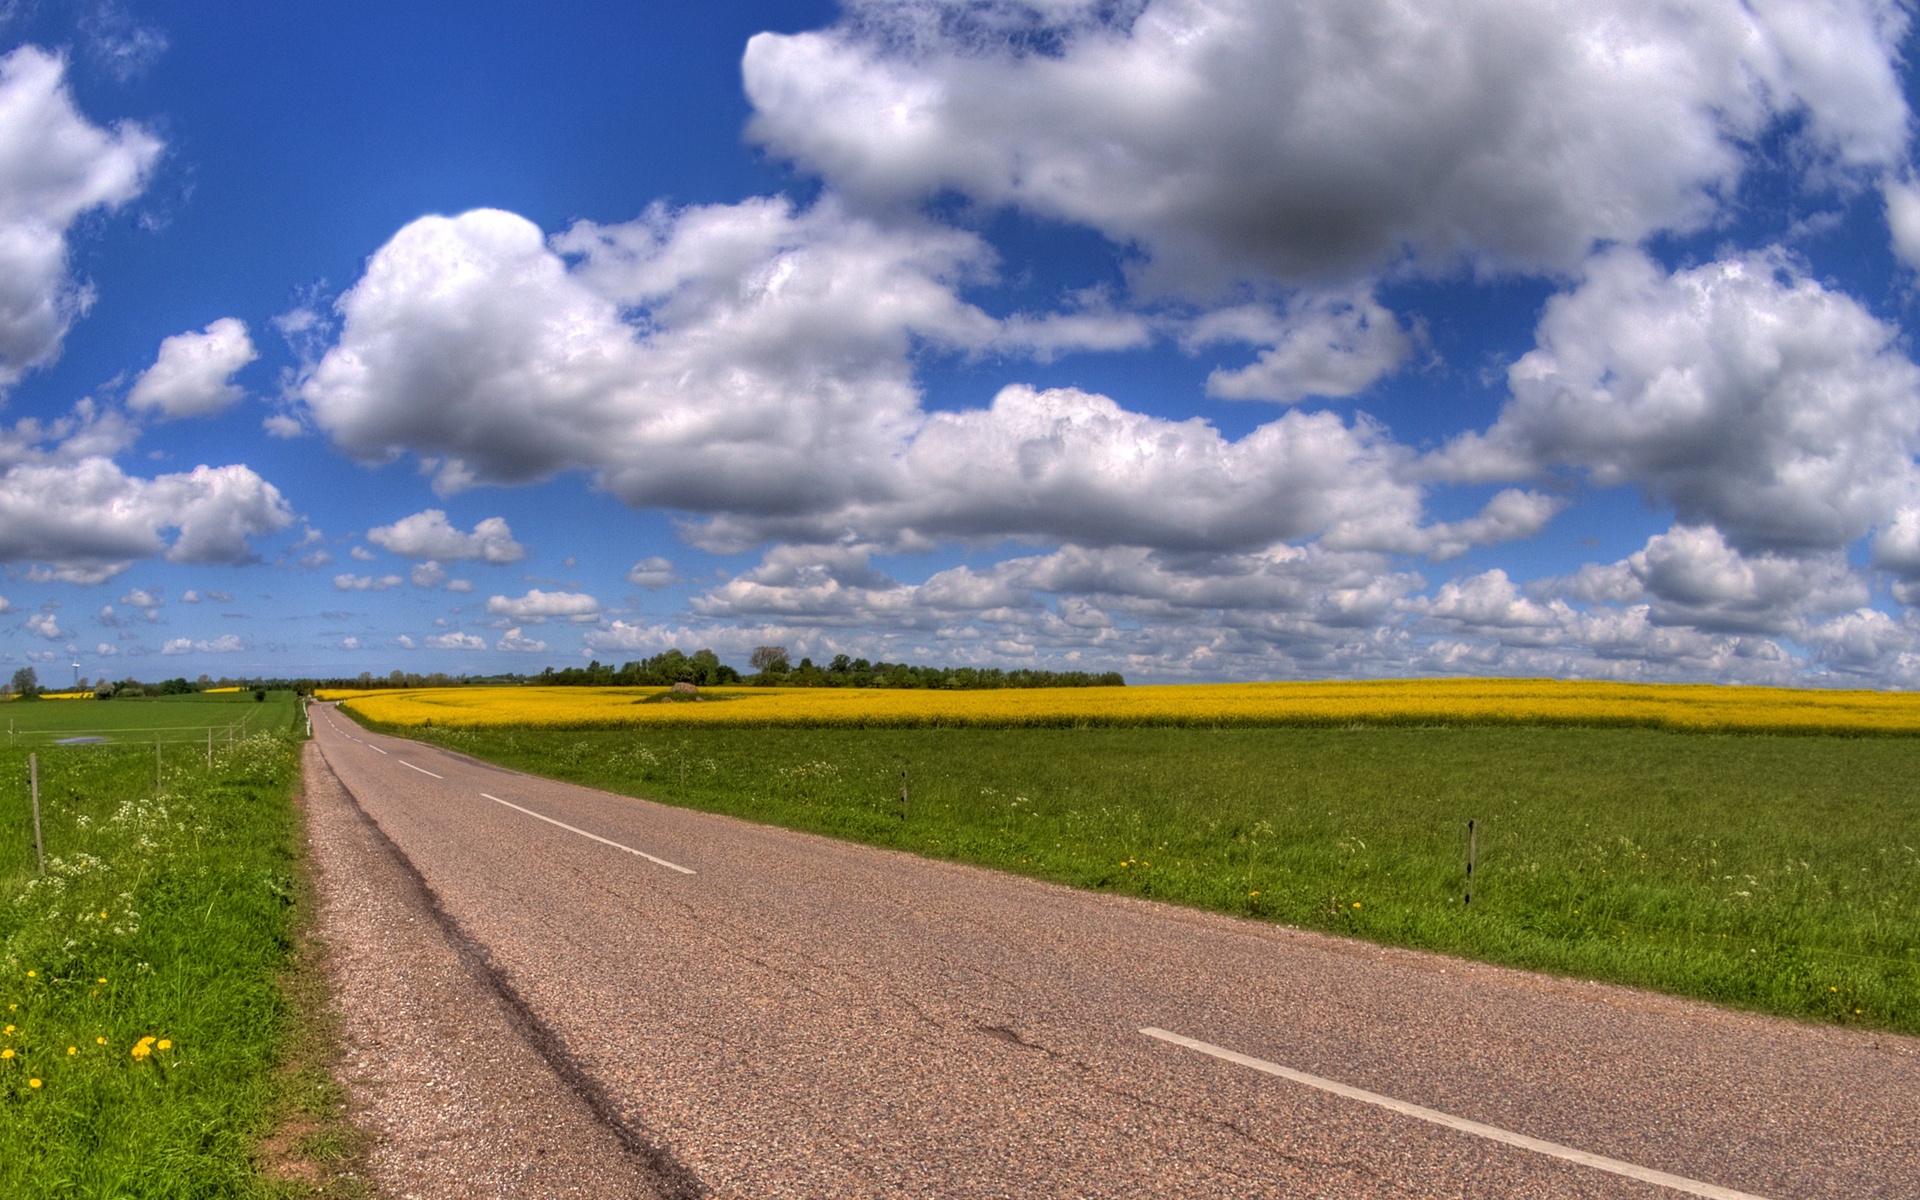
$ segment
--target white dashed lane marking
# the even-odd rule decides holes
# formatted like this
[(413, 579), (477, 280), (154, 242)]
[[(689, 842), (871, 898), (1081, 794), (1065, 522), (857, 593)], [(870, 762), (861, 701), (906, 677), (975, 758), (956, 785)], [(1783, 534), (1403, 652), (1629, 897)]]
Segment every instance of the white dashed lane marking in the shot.
[(1764, 1200), (1756, 1195), (1659, 1171), (1476, 1122), (1276, 1064), (1150, 1026), (1140, 1030), (1141, 1034), (1260, 1072), (1468, 1134), (1636, 1180), (1712, 1200)]
[(698, 874), (693, 870), (570, 825), (487, 793), (479, 793), (482, 797), (589, 839), (640, 857), (665, 868), (687, 875)]

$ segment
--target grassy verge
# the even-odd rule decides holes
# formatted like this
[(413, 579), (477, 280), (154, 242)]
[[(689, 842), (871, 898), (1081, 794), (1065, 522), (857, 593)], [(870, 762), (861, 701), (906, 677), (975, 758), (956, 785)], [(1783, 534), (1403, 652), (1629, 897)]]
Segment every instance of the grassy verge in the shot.
[[(1784, 1015), (1920, 1032), (1920, 739), (1689, 735), (1642, 730), (1539, 728), (849, 730), (751, 729), (583, 732), (392, 729), (533, 773), (761, 821), (1060, 881), (1535, 969), (1643, 986)], [(1474, 899), (1463, 903), (1467, 820), (1480, 830)]]
[(307, 1194), (328, 1183), (326, 1173), (262, 1174), (256, 1144), (299, 1112), (301, 1077), (288, 1055), (302, 1035), (324, 1037), (314, 996), (288, 990), (303, 977), (295, 955), (302, 921), (296, 817), (289, 800), (298, 778), (298, 741), (284, 733), (259, 733), (217, 751), (210, 766), (200, 745), (167, 748), (157, 789), (152, 746), (95, 745), (38, 750), (48, 873), (36, 872), (23, 751), (0, 752), (0, 1004), (5, 1010), (0, 1059), (0, 1195), (207, 1197)]

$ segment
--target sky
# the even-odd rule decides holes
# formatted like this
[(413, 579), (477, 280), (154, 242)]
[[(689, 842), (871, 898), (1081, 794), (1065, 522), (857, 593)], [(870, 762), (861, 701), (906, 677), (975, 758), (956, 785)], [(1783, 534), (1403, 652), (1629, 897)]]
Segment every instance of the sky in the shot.
[(1920, 684), (1919, 207), (1908, 6), (1888, 0), (854, 0), (835, 3), (235, 4), (0, 0), (0, 659), (43, 680), (522, 672), (711, 646), (738, 667), (763, 643), (792, 656), (1124, 672), (1130, 682), (1481, 675), (1903, 688)]

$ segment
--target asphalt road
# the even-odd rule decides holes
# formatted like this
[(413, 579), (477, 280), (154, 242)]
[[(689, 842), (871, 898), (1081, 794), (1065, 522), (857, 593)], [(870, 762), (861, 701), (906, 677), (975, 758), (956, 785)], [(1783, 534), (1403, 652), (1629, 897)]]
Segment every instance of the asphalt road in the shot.
[(1920, 1197), (1920, 1041), (1767, 1019), (1608, 986), (1539, 976), (1070, 889), (764, 827), (519, 775), (410, 742), (373, 735), (317, 706), (314, 733), (334, 773), (430, 890), (448, 927), (481, 948), (492, 970), (549, 1040), (548, 1053), (682, 1190), (741, 1197), (1673, 1197)]

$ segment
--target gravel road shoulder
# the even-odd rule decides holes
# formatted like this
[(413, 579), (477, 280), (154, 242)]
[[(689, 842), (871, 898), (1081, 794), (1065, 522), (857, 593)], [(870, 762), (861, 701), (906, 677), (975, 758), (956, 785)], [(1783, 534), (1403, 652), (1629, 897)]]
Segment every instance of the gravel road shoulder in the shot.
[(319, 897), (318, 932), (329, 948), (328, 968), (342, 1045), (339, 1074), (352, 1099), (354, 1124), (372, 1136), (371, 1170), (382, 1194), (407, 1200), (476, 1197), (665, 1197), (688, 1192), (688, 1181), (596, 1116), (592, 1104), (535, 1047), (539, 1038), (477, 966), (450, 941), (419, 878), (359, 809), (311, 743), (303, 754), (308, 835)]

